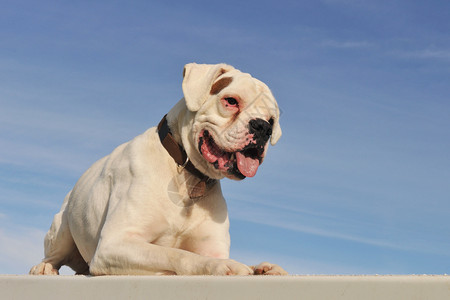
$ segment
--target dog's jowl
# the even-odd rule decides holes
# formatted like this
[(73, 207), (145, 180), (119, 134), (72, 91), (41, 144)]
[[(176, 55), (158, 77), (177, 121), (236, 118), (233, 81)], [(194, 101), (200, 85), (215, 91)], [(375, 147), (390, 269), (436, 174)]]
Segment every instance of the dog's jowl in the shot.
[(229, 259), (230, 240), (227, 207), (221, 191), (220, 180), (225, 177), (236, 180), (254, 176), (265, 157), (269, 141), (274, 146), (281, 135), (278, 106), (269, 88), (262, 82), (226, 64), (211, 65), (190, 63), (184, 67), (182, 87), (184, 96), (162, 119), (159, 124), (128, 142), (116, 148), (112, 153), (93, 164), (81, 177), (65, 198), (60, 212), (55, 215), (52, 225), (45, 238), (45, 257), (42, 262), (31, 269), (30, 274), (57, 274), (61, 265), (67, 265), (79, 274), (103, 275), (140, 274), (218, 275), (287, 274), (280, 266), (264, 262), (257, 266), (251, 266)]

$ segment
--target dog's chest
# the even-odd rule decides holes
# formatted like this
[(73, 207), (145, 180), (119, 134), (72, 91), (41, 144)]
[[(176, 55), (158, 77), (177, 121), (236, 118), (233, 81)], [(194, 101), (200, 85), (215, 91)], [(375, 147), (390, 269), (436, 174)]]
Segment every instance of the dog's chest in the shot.
[(163, 227), (158, 225), (160, 233), (151, 243), (168, 247), (180, 248), (180, 246), (188, 240), (200, 238), (199, 235), (200, 229), (208, 223), (208, 214), (202, 208), (196, 207), (196, 205), (185, 207), (181, 207), (176, 210), (172, 211), (164, 216)]

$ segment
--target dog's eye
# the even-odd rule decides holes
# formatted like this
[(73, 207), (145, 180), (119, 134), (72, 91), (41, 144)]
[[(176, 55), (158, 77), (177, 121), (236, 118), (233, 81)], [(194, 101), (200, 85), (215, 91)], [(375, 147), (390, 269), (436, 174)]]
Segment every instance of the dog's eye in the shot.
[(231, 106), (236, 106), (238, 105), (238, 101), (234, 98), (230, 97), (229, 97), (225, 98), (225, 99), (228, 105), (229, 104)]

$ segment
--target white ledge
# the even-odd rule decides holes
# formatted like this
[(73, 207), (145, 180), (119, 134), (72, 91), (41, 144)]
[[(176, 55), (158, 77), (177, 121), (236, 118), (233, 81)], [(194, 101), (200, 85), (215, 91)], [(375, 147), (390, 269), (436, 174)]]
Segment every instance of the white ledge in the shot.
[(253, 299), (362, 299), (366, 300), (377, 299), (387, 300), (392, 299), (450, 299), (450, 276), (441, 275), (437, 276), (424, 275), (398, 276), (260, 276), (234, 277), (204, 276), (105, 276), (97, 277), (75, 276), (39, 276), (17, 275), (0, 275), (0, 291), (1, 299), (100, 299)]

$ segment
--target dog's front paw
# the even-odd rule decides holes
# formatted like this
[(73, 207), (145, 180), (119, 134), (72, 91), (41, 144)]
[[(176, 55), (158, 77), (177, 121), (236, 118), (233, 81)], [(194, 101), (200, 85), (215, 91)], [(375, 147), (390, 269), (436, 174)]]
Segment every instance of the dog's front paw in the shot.
[(31, 275), (59, 275), (59, 274), (58, 270), (55, 269), (52, 264), (43, 262), (33, 267), (32, 268), (29, 273)]
[(251, 266), (254, 271), (254, 275), (288, 275), (288, 274), (284, 269), (277, 265), (266, 262), (263, 262), (256, 266)]
[(213, 259), (208, 262), (206, 266), (207, 274), (212, 275), (251, 275), (255, 272), (248, 266), (238, 262), (230, 259)]

